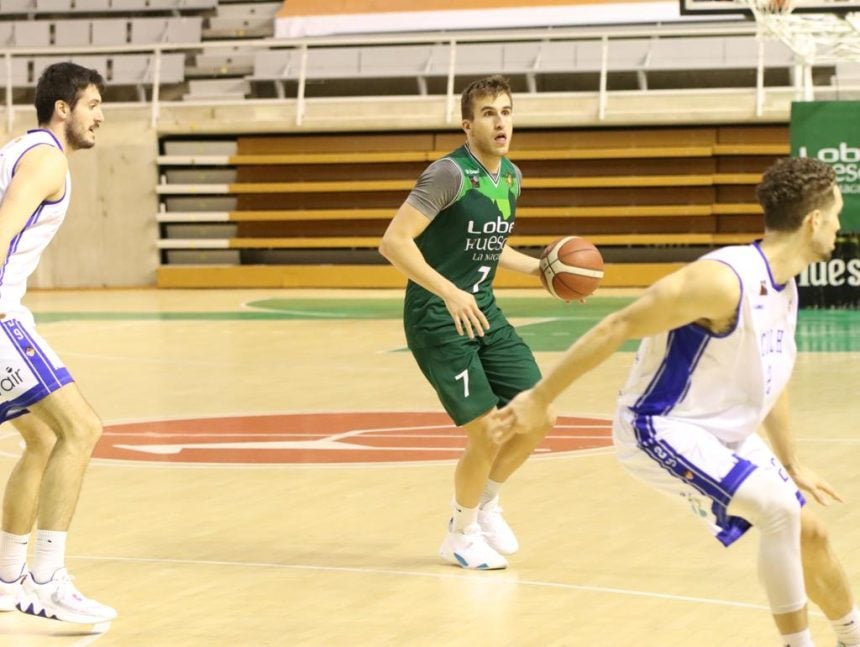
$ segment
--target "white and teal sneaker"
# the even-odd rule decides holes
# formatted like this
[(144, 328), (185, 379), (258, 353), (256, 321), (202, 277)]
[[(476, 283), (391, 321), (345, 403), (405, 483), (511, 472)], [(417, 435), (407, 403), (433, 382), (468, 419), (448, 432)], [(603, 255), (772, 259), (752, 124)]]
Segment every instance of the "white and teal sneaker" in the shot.
[(439, 550), (440, 556), (449, 563), (468, 569), (488, 570), (503, 569), (507, 567), (507, 560), (489, 545), (481, 529), (477, 524), (473, 524), (460, 531), (449, 530)]
[(509, 555), (516, 553), (519, 547), (516, 536), (502, 515), (502, 509), (498, 504), (498, 497), (495, 497), (488, 502), (481, 506), (478, 511), (477, 521), (488, 544), (500, 554)]

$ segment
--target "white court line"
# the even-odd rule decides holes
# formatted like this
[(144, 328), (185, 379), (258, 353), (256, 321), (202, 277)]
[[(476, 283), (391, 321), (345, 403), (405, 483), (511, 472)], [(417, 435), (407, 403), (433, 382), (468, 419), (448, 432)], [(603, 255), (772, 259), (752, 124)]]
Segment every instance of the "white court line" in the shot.
[[(259, 568), (283, 570), (316, 571), (327, 573), (338, 573), (448, 580), (458, 580), (470, 582), (479, 581), (496, 586), (501, 584), (520, 585), (530, 587), (576, 591), (694, 603), (769, 611), (766, 605), (737, 601), (698, 597), (622, 588), (585, 585), (569, 583), (519, 579), (515, 577), (501, 577), (494, 575), (459, 572), (443, 573), (372, 567), (345, 567), (309, 564), (289, 564), (258, 562), (241, 562), (221, 560), (201, 560), (170, 558), (119, 557), (76, 555), (68, 558), (96, 561), (109, 561), (156, 564), (171, 564), (189, 566), (219, 566), (245, 568)], [(810, 615), (823, 615), (819, 613), (810, 612)]]
[[(327, 434), (317, 433), (283, 433), (208, 432), (193, 435), (202, 438), (241, 438), (245, 439), (258, 438), (301, 438), (305, 439), (324, 438)], [(389, 439), (393, 438), (406, 439), (458, 439), (465, 440), (464, 433), (448, 434), (396, 434), (386, 433), (380, 436), (369, 432), (363, 437), (377, 439)], [(141, 432), (105, 431), (102, 436), (111, 437), (160, 438), (188, 437), (190, 432)], [(610, 435), (547, 435), (544, 439), (559, 440), (600, 439), (608, 439)]]
[[(451, 466), (457, 462), (457, 458), (413, 461), (357, 462), (311, 463), (242, 463), (208, 462), (194, 463), (152, 460), (133, 460), (97, 458), (91, 458), (90, 467), (160, 469), (191, 469), (258, 470), (349, 470), (396, 469), (412, 469), (418, 467), (430, 467)], [(586, 458), (611, 454), (615, 450), (611, 447), (599, 447), (591, 449), (577, 450), (532, 455), (528, 461), (536, 461)], [(18, 460), (22, 454), (0, 450), (0, 456)]]
[(242, 366), (246, 363), (240, 362), (218, 361), (196, 360), (183, 358), (174, 356), (162, 358), (156, 358), (145, 356), (127, 356), (107, 354), (88, 353), (71, 351), (62, 351), (62, 356), (76, 357), (112, 361), (135, 362), (147, 364), (178, 365), (217, 366)]
[[(287, 410), (281, 409), (250, 412), (226, 412), (214, 413), (210, 411), (190, 411), (182, 414), (154, 415), (126, 419), (120, 418), (104, 421), (106, 426), (114, 425), (195, 419), (245, 418), (250, 417), (256, 417), (310, 415), (341, 415), (345, 414), (368, 415), (412, 414), (417, 415), (446, 415), (442, 409), (434, 410), (417, 410), (413, 408), (392, 408), (356, 409), (305, 409)], [(555, 413), (560, 417), (567, 417), (603, 420), (610, 424), (614, 414), (564, 411)], [(453, 422), (449, 422), (449, 426), (454, 427)]]

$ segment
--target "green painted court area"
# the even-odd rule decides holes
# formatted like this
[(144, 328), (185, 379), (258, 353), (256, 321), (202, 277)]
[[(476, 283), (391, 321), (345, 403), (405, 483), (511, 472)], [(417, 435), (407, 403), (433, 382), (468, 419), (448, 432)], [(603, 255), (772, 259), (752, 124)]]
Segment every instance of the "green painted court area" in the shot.
[[(269, 321), (299, 319), (326, 320), (400, 319), (403, 305), (401, 299), (267, 299), (248, 303), (246, 309), (229, 312), (35, 312), (36, 320), (41, 323), (72, 321)], [(623, 297), (592, 297), (586, 304), (569, 303), (548, 299), (500, 296), (499, 304), (510, 319), (518, 323), (520, 334), (535, 351), (562, 351), (604, 316), (630, 303), (631, 299)], [(847, 352), (860, 351), (860, 310), (801, 310), (797, 335), (798, 347), (805, 352)], [(636, 342), (628, 342), (623, 349), (629, 351), (635, 350)]]
[[(244, 310), (203, 312), (35, 312), (37, 322), (126, 320), (197, 321), (244, 321), (308, 319), (315, 320), (360, 320), (401, 319), (403, 302), (399, 299), (305, 299), (271, 299), (252, 302)], [(520, 323), (518, 331), (535, 351), (562, 351), (602, 317), (626, 305), (632, 299), (620, 297), (593, 297), (585, 304), (569, 304), (549, 299), (499, 296), (498, 302), (509, 318)], [(799, 350), (807, 352), (860, 352), (860, 310), (801, 310), (797, 335)], [(636, 342), (629, 342), (623, 349), (629, 351), (635, 350)]]

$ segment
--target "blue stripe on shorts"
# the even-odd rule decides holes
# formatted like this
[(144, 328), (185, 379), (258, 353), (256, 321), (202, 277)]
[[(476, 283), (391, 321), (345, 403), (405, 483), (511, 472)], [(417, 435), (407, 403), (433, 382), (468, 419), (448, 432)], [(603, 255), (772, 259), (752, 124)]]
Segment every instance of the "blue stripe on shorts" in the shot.
[(635, 415), (633, 426), (639, 447), (649, 456), (675, 477), (681, 480), (713, 501), (711, 509), (720, 530), (716, 537), (723, 545), (728, 546), (741, 537), (752, 525), (743, 518), (728, 515), (727, 508), (734, 494), (747, 477), (758, 467), (748, 460), (736, 455), (736, 464), (722, 480), (716, 480), (698, 467), (687, 458), (676, 452), (673, 446), (667, 442), (657, 439), (651, 415)]
[(65, 367), (55, 368), (43, 350), (22, 325), (16, 319), (8, 319), (0, 322), (0, 327), (15, 347), (19, 354), (39, 383), (28, 391), (11, 400), (0, 402), (0, 422), (14, 418), (28, 412), (27, 408), (43, 399), (63, 386), (75, 381)]

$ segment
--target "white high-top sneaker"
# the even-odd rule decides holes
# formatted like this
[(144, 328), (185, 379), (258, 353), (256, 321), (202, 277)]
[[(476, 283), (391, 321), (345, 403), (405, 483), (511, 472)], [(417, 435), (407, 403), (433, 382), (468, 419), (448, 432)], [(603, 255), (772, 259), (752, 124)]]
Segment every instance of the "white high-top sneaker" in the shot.
[(477, 521), (489, 545), (503, 555), (510, 555), (516, 553), (519, 547), (516, 536), (502, 515), (502, 509), (498, 504), (498, 497), (495, 497), (478, 509)]
[(507, 567), (507, 560), (489, 545), (478, 524), (473, 524), (460, 531), (450, 530), (443, 541), (439, 551), (440, 556), (446, 561), (464, 568), (485, 570), (502, 569)]

